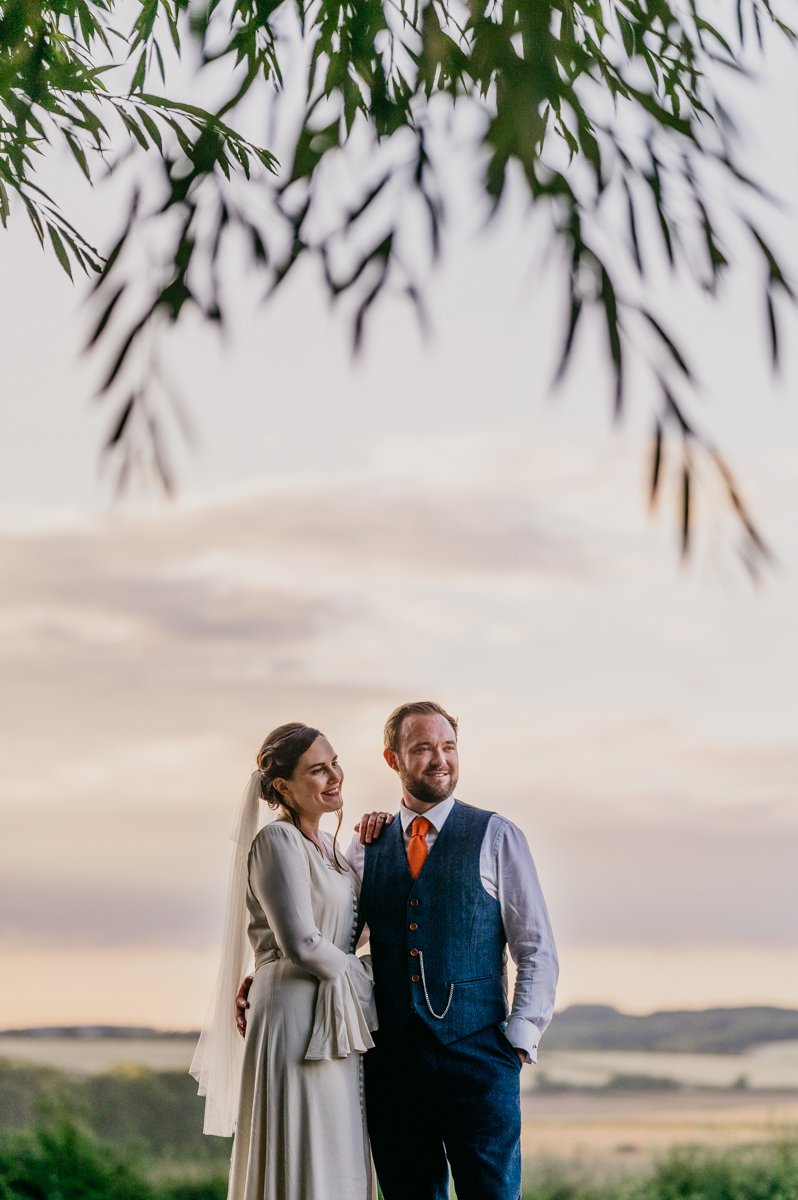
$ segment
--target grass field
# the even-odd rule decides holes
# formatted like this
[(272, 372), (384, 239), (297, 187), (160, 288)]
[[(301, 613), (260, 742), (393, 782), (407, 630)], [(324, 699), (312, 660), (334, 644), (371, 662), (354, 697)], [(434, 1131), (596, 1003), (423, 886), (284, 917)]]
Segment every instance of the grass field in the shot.
[[(602, 1086), (618, 1075), (664, 1078), (689, 1087), (731, 1088), (742, 1080), (752, 1089), (798, 1091), (798, 1040), (761, 1046), (738, 1055), (626, 1051), (547, 1051), (543, 1045), (539, 1066), (523, 1071), (522, 1081), (529, 1090), (538, 1078), (581, 1087)], [(54, 1067), (61, 1070), (92, 1074), (127, 1065), (141, 1066), (157, 1071), (187, 1070), (196, 1044), (192, 1038), (0, 1037), (0, 1058)]]
[(543, 1159), (594, 1166), (603, 1174), (608, 1171), (647, 1167), (661, 1154), (675, 1147), (699, 1146), (717, 1148), (739, 1146), (772, 1141), (798, 1139), (798, 1093), (728, 1091), (693, 1091), (681, 1093), (634, 1092), (596, 1096), (577, 1092), (527, 1094), (523, 1101), (523, 1150), (525, 1163)]
[[(658, 1156), (674, 1147), (697, 1145), (712, 1148), (735, 1147), (798, 1137), (798, 1043), (788, 1043), (737, 1056), (615, 1052), (543, 1052), (540, 1067), (525, 1069), (522, 1076), (528, 1088), (523, 1097), (523, 1145), (526, 1164), (544, 1161), (595, 1169), (599, 1176), (648, 1168)], [(91, 1110), (99, 1105), (107, 1114), (95, 1131), (121, 1138), (125, 1129), (140, 1129), (130, 1124), (130, 1107), (152, 1113), (163, 1104), (161, 1121), (170, 1124), (181, 1119), (184, 1152), (204, 1157), (224, 1145), (199, 1135), (201, 1109), (193, 1082), (185, 1075), (194, 1047), (193, 1041), (180, 1039), (0, 1038), (0, 1057), (27, 1061), (35, 1076), (46, 1068), (75, 1074), (86, 1082), (78, 1089)], [(756, 1085), (776, 1078), (784, 1090)], [(665, 1090), (661, 1080), (674, 1080), (682, 1089)], [(547, 1084), (542, 1090), (531, 1090), (534, 1082)], [(568, 1086), (560, 1090), (558, 1079)]]
[(759, 1046), (740, 1054), (681, 1053), (642, 1051), (548, 1051), (543, 1044), (538, 1072), (558, 1082), (584, 1086), (602, 1086), (615, 1075), (665, 1077), (688, 1087), (730, 1088), (744, 1080), (749, 1088), (770, 1090), (783, 1089), (798, 1090), (798, 1040)]
[[(154, 1170), (139, 1153), (111, 1146), (86, 1133), (73, 1121), (64, 1118), (20, 1133), (0, 1133), (0, 1198), (8, 1200), (226, 1200), (226, 1172), (193, 1169), (187, 1162), (179, 1174)], [(648, 1170), (629, 1170), (611, 1177), (573, 1163), (567, 1166), (548, 1160), (535, 1161), (525, 1175), (523, 1200), (798, 1200), (798, 1142), (777, 1142), (766, 1145), (741, 1147), (718, 1151), (707, 1148), (668, 1152)]]

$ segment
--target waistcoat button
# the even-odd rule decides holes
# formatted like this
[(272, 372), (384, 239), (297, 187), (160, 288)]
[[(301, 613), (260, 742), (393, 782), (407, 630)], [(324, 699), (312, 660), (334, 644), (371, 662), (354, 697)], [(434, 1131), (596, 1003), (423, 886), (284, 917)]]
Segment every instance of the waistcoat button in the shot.
[(416, 983), (420, 982), (420, 976), (416, 974), (415, 974), (411, 976), (411, 982)]
[(421, 901), (417, 898), (412, 898), (410, 901), (410, 906), (415, 908), (419, 906)]
[(414, 931), (416, 931), (419, 927), (417, 923), (412, 921), (409, 925), (409, 930)]
[(410, 950), (410, 955), (413, 957), (417, 957), (419, 953), (418, 949), (414, 947)]

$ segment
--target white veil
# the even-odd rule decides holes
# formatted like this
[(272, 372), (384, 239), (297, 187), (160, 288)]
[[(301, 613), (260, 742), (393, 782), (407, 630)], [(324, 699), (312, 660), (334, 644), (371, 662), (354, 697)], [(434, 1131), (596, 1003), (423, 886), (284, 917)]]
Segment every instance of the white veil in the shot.
[(205, 1097), (204, 1133), (229, 1137), (234, 1133), (243, 1060), (244, 1043), (235, 1026), (236, 1009), (235, 1000), (236, 992), (246, 973), (251, 952), (247, 934), (246, 896), (248, 857), (251, 844), (258, 830), (261, 775), (256, 769), (245, 788), (237, 823), (231, 837), (234, 843), (228, 888), (225, 923), (219, 969), (211, 1002), (189, 1072), (199, 1082), (198, 1094)]

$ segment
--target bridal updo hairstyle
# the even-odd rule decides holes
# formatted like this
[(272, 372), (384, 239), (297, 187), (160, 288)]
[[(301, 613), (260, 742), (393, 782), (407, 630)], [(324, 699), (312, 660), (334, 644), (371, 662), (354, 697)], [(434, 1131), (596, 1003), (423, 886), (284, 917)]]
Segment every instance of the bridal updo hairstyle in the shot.
[[(277, 779), (291, 779), (301, 757), (323, 733), (319, 730), (299, 722), (292, 722), (280, 726), (270, 732), (263, 742), (256, 759), (261, 782), (261, 797), (271, 809), (280, 811), (301, 831), (299, 815), (274, 786)], [(337, 850), (337, 837), (344, 815), (339, 808), (333, 848), (337, 869), (341, 870)]]
[(321, 734), (319, 730), (298, 722), (293, 722), (279, 726), (268, 734), (257, 755), (257, 765), (261, 778), (261, 796), (271, 809), (283, 808), (297, 824), (297, 818), (274, 785), (277, 779), (291, 779), (299, 760)]

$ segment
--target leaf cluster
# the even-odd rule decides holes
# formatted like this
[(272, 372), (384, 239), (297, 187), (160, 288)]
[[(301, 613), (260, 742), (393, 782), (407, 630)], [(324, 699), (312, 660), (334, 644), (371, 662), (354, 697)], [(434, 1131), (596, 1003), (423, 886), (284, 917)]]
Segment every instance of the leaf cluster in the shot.
[[(108, 446), (121, 454), (124, 481), (142, 443), (154, 449), (157, 472), (168, 485), (170, 473), (147, 380), (159, 371), (150, 353), (136, 379), (134, 351), (192, 307), (219, 325), (226, 313), (222, 263), (244, 244), (252, 276), (270, 297), (302, 261), (318, 260), (330, 299), (349, 298), (355, 347), (361, 346), (368, 314), (386, 293), (408, 295), (423, 317), (424, 285), (452, 219), (445, 184), (452, 156), (459, 155), (486, 221), (495, 220), (510, 189), (522, 194), (526, 211), (547, 223), (565, 283), (564, 336), (555, 382), (566, 376), (587, 319), (601, 324), (613, 378), (612, 406), (619, 417), (628, 403), (630, 364), (646, 368), (655, 400), (651, 497), (658, 498), (666, 446), (675, 441), (681, 471), (680, 521), (683, 552), (689, 550), (697, 456), (709, 457), (740, 520), (746, 560), (753, 568), (766, 552), (723, 457), (707, 442), (688, 413), (696, 381), (679, 337), (651, 298), (649, 280), (662, 269), (715, 295), (730, 269), (733, 238), (757, 259), (772, 362), (780, 363), (779, 305), (796, 297), (779, 254), (756, 216), (766, 190), (744, 170), (737, 133), (716, 86), (723, 73), (745, 74), (770, 37), (796, 41), (772, 0), (734, 0), (725, 25), (705, 0), (348, 0), (137, 0), (138, 17), (125, 35), (111, 27), (115, 0), (83, 0), (36, 6), (15, 0), (0, 5), (0, 217), (8, 218), (7, 189), (15, 191), (67, 270), (71, 260), (98, 273), (92, 346), (114, 347), (101, 391), (118, 403)], [(89, 178), (89, 149), (103, 155), (112, 140), (105, 114), (112, 111), (138, 149), (154, 152), (159, 183), (148, 194), (135, 190), (127, 222), (104, 262), (32, 183), (33, 157), (57, 129)], [(162, 38), (178, 56), (190, 46), (199, 60), (198, 82), (226, 73), (225, 97), (210, 111), (157, 94), (147, 84), (154, 72), (166, 83)], [(262, 107), (281, 142), (280, 160), (235, 132), (255, 104)], [(162, 248), (158, 265), (131, 308), (142, 247), (156, 239)], [(118, 43), (130, 68), (124, 93), (110, 95), (105, 81)], [(350, 190), (333, 183), (344, 164)]]
[(0, 1200), (222, 1200), (226, 1193), (226, 1181), (222, 1174), (199, 1179), (189, 1178), (152, 1182), (139, 1156), (129, 1150), (123, 1150), (91, 1136), (68, 1114), (41, 1124), (29, 1130), (0, 1136)]
[[(42, 157), (59, 139), (66, 145), (79, 169), (90, 183), (94, 180), (93, 164), (115, 162), (121, 142), (165, 156), (174, 143), (187, 155), (213, 141), (218, 166), (229, 176), (231, 160), (249, 175), (253, 160), (272, 167), (273, 157), (249, 143), (209, 111), (143, 90), (149, 73), (157, 72), (165, 85), (164, 56), (157, 36), (164, 21), (179, 52), (178, 8), (167, 0), (144, 0), (132, 30), (124, 32), (114, 24), (117, 0), (61, 0), (53, 4), (33, 4), (26, 0), (0, 2), (0, 220), (7, 225), (13, 196), (20, 197), (42, 245), (48, 238), (59, 262), (71, 278), (74, 265), (91, 274), (101, 271), (104, 258), (66, 218), (56, 200), (36, 183), (36, 171)], [(109, 83), (122, 73), (122, 91), (114, 92)], [(134, 60), (132, 73), (125, 69)]]

